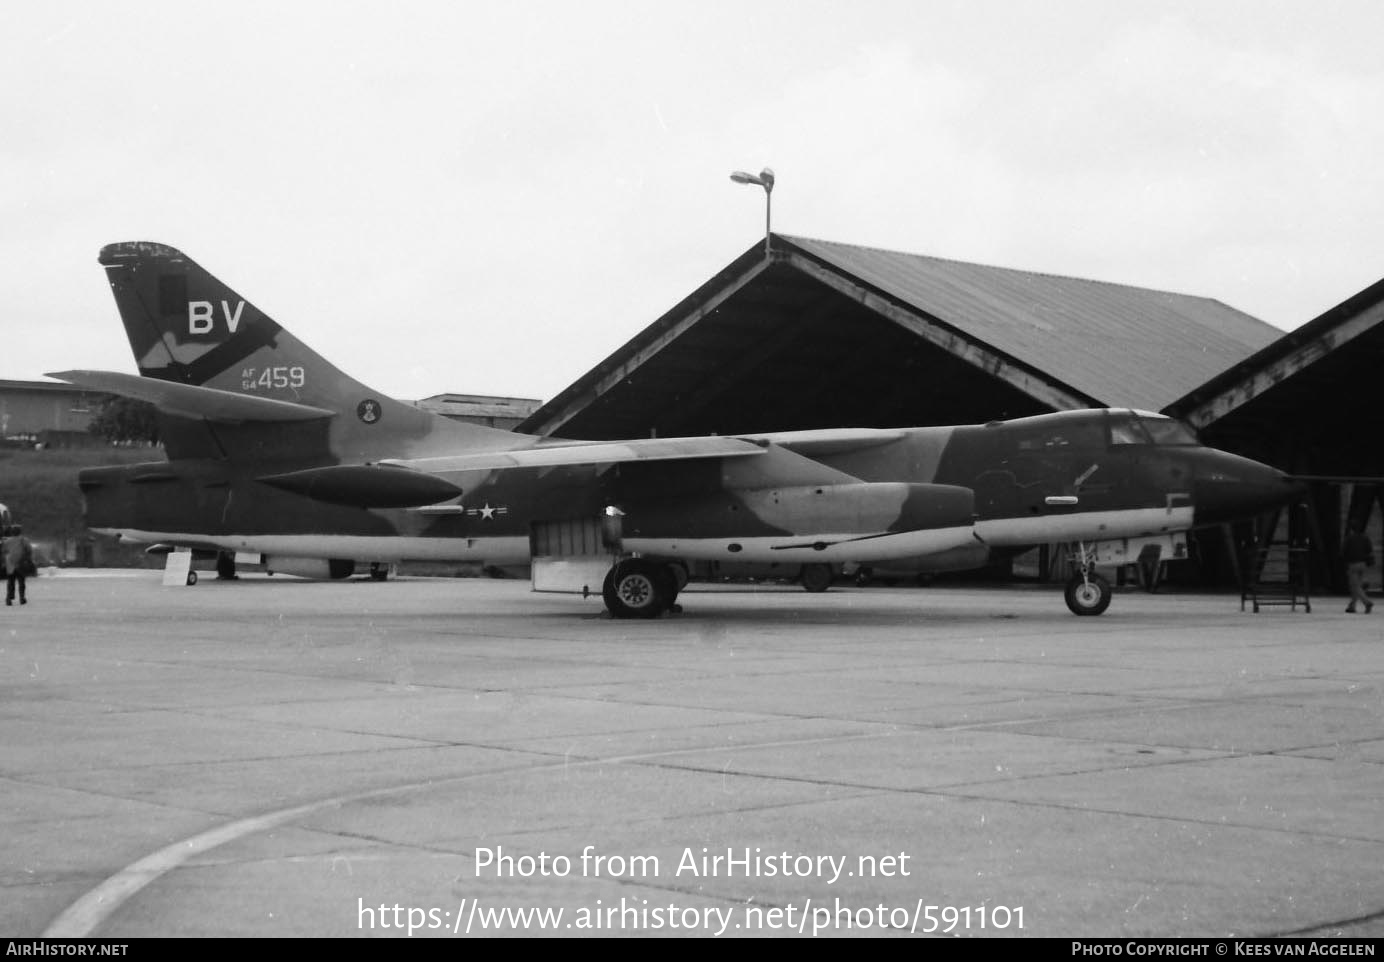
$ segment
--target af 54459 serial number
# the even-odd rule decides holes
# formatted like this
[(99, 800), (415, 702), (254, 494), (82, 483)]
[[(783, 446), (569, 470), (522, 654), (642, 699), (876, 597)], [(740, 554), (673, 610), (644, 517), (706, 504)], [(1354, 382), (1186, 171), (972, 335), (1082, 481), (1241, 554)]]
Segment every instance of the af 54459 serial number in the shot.
[(275, 366), (262, 369), (246, 368), (241, 371), (241, 382), (242, 390), (248, 391), (277, 388), (303, 388), (306, 383), (305, 369), (300, 366)]

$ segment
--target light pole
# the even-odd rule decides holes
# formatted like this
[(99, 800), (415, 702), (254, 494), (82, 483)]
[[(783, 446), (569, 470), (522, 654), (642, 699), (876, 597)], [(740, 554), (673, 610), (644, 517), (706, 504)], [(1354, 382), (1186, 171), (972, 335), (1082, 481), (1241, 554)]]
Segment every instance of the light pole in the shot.
[(758, 175), (752, 174), (742, 171), (735, 171), (730, 174), (730, 179), (736, 183), (745, 184), (758, 184), (764, 188), (766, 196), (766, 237), (765, 244), (766, 260), (770, 255), (771, 229), (771, 196), (775, 181), (775, 174), (770, 168), (764, 167)]

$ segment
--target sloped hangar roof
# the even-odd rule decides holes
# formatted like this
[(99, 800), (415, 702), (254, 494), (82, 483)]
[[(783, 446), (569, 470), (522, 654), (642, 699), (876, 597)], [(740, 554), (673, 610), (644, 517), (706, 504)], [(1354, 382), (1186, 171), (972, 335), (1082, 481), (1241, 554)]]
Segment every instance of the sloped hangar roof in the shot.
[(1157, 411), (1276, 338), (1278, 330), (1212, 299), (773, 234), (768, 255), (759, 243), (526, 420), (520, 430), (579, 439), (970, 422), (1089, 406), (1125, 406)]

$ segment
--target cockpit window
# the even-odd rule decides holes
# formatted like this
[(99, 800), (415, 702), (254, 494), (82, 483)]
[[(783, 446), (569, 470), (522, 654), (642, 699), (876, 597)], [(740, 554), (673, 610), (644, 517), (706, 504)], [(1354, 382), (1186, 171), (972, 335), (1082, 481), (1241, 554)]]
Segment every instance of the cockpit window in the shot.
[(1113, 417), (1110, 423), (1112, 445), (1155, 445), (1166, 446), (1199, 444), (1196, 437), (1183, 423), (1170, 418), (1132, 413)]
[(1198, 442), (1195, 436), (1187, 426), (1176, 420), (1159, 418), (1161, 419), (1142, 419), (1143, 426), (1149, 431), (1155, 444), (1162, 445), (1196, 445)]
[(1153, 443), (1152, 438), (1146, 433), (1138, 420), (1131, 418), (1112, 420), (1111, 425), (1111, 445), (1145, 445)]
[(1101, 426), (1098, 421), (1086, 421), (1068, 420), (1054, 424), (1047, 424), (1040, 430), (1026, 430), (1018, 434), (1017, 445), (1019, 451), (1051, 454), (1079, 450), (1088, 451), (1099, 448), (1102, 442)]

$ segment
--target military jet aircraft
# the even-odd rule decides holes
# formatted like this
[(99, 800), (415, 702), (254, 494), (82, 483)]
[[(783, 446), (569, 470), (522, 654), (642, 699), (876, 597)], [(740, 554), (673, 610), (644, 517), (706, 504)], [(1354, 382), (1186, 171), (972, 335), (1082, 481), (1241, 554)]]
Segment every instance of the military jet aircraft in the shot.
[(383, 396), (340, 371), (241, 296), (174, 248), (144, 241), (107, 245), (100, 253), (140, 374), (74, 370), (50, 375), (84, 387), (144, 399), (158, 406), (167, 461), (85, 470), (80, 477), (90, 528), (136, 542), (258, 555), (270, 570), (326, 577), (346, 577), (361, 563), (434, 560), (533, 565), (535, 588), (561, 583), (565, 572), (596, 583), (615, 617), (655, 617), (673, 608), (692, 561), (797, 563), (818, 574), (827, 567), (905, 559), (933, 570), (964, 570), (1035, 544), (1070, 542), (1077, 562), (1064, 597), (1076, 615), (1099, 615), (1110, 603), (1111, 587), (1094, 569), (1102, 544), (1130, 551), (1171, 543), (1192, 527), (1246, 516), (1285, 500), (1294, 490), (1284, 474), (1268, 466), (1200, 445), (1184, 425), (1161, 415), (1129, 410), (1078, 410), (979, 425), (890, 429), (863, 428), (610, 442), (562, 441), (457, 422)]

